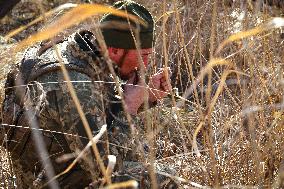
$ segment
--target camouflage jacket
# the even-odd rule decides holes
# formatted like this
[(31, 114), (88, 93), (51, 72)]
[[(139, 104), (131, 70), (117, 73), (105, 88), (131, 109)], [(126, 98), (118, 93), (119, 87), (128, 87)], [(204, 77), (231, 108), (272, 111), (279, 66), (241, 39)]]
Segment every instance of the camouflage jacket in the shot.
[[(107, 123), (111, 124), (113, 118), (110, 114), (115, 114), (122, 110), (120, 101), (115, 98), (115, 86), (107, 68), (107, 64), (100, 54), (95, 43), (90, 43), (90, 38), (93, 37), (91, 32), (83, 31), (75, 34), (68, 38), (60, 41), (56, 45), (62, 57), (62, 60), (66, 68), (69, 72), (74, 87), (82, 89), (87, 86), (101, 86), (99, 87), (94, 87), (99, 91), (103, 92), (105, 107), (107, 111)], [(49, 91), (61, 89), (59, 86), (66, 82), (62, 75), (59, 61), (55, 51), (52, 47), (46, 49), (45, 44), (32, 47), (27, 50), (21, 63), (16, 65), (14, 69), (9, 73), (5, 87), (5, 99), (3, 105), (3, 112), (10, 112), (9, 108), (12, 107), (11, 103), (19, 109), (23, 108), (26, 101), (30, 94), (30, 90), (33, 85), (41, 85), (47, 95)], [(15, 112), (8, 114), (4, 119), (7, 123), (16, 124)], [(67, 89), (63, 89), (65, 93), (69, 93)], [(112, 65), (117, 69), (115, 64)], [(14, 116), (13, 118), (9, 116)]]

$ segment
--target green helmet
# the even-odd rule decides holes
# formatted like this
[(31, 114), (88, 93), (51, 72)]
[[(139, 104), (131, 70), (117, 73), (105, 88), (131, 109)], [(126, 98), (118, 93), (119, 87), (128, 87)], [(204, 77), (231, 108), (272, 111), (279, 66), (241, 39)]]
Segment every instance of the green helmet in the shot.
[(143, 6), (135, 2), (127, 0), (116, 2), (113, 6), (115, 9), (127, 11), (127, 13), (134, 15), (138, 17), (146, 22), (148, 26), (146, 27), (140, 24), (137, 24), (131, 21), (128, 22), (127, 18), (117, 16), (112, 14), (108, 14), (103, 17), (100, 22), (104, 25), (101, 29), (107, 46), (110, 47), (126, 49), (136, 49), (135, 43), (131, 31), (131, 27), (135, 38), (135, 29), (139, 29), (140, 47), (143, 49), (148, 48), (152, 48), (153, 44), (154, 35), (154, 21), (152, 16), (150, 12)]

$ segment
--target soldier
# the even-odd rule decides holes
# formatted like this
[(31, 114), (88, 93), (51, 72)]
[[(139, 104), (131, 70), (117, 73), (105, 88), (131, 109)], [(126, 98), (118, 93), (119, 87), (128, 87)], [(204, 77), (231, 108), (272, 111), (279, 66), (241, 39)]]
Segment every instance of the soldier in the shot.
[[(54, 49), (48, 43), (34, 46), (27, 50), (21, 63), (16, 65), (8, 75), (6, 84), (5, 99), (3, 103), (3, 128), (6, 134), (5, 145), (11, 154), (17, 174), (18, 183), (22, 188), (37, 187), (48, 181), (47, 176), (48, 161), (52, 163), (51, 172), (58, 174), (65, 170), (72, 160), (63, 163), (55, 160), (65, 154), (74, 153), (84, 148), (88, 141), (82, 122), (72, 99), (60, 68), (59, 60)], [(110, 74), (109, 68), (93, 33), (89, 31), (79, 31), (64, 40), (57, 40), (55, 47), (60, 51), (64, 63), (74, 87), (84, 113), (94, 135), (102, 125), (107, 124), (108, 130), (109, 152), (117, 157), (118, 171), (123, 172), (124, 162), (129, 161), (137, 161), (138, 154), (130, 148), (135, 144), (135, 140), (129, 135), (130, 131), (128, 123), (124, 117), (121, 101), (117, 96), (117, 90), (113, 81), (115, 76)], [(148, 57), (152, 50), (154, 25), (152, 16), (146, 8), (139, 4), (131, 1), (121, 1), (114, 4), (115, 9), (124, 10), (139, 17), (148, 23), (148, 27), (131, 23), (132, 27), (139, 29), (140, 53), (137, 49), (130, 28), (104, 27), (102, 31), (110, 58), (113, 62), (114, 69), (119, 78), (128, 82), (123, 86), (123, 96), (126, 106), (126, 111), (131, 115), (136, 115), (143, 103), (145, 94), (149, 96), (149, 106), (154, 105), (158, 99), (163, 99), (171, 87), (166, 80), (165, 72), (161, 71), (149, 78), (149, 86), (158, 90), (145, 90), (145, 85), (138, 74), (139, 66), (139, 55), (141, 54), (144, 65), (148, 65)], [(84, 188), (102, 176), (97, 165), (93, 160), (93, 155), (89, 152), (76, 167), (56, 180), (60, 187), (69, 188)], [(103, 17), (100, 23), (105, 24), (117, 21), (126, 24), (130, 23), (127, 19), (108, 14)], [(40, 147), (48, 150), (48, 156), (42, 152), (40, 156), (37, 150), (38, 141), (37, 134), (43, 139), (44, 145)], [(98, 145), (101, 155), (107, 154), (107, 147)], [(8, 127), (12, 125), (24, 127)], [(26, 129), (25, 126), (33, 129)], [(33, 135), (36, 131), (37, 135)]]

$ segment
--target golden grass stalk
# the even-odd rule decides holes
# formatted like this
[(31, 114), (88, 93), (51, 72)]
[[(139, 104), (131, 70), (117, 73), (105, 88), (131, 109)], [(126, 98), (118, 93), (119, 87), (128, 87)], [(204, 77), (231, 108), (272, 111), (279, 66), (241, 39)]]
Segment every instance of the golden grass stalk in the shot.
[(214, 107), (216, 103), (219, 96), (223, 90), (223, 89), (226, 85), (226, 80), (229, 74), (234, 73), (245, 75), (244, 73), (233, 70), (227, 70), (222, 76), (220, 80), (220, 83), (215, 94), (211, 100), (210, 106), (209, 107), (208, 114), (211, 114)]
[(117, 183), (112, 184), (104, 188), (105, 189), (112, 189), (125, 188), (130, 187), (134, 188), (138, 188), (138, 184), (137, 181), (133, 180), (129, 180), (131, 181), (128, 181)]
[(62, 5), (61, 5), (56, 8), (51, 10), (47, 12), (43, 12), (43, 14), (39, 17), (34, 20), (26, 25), (20, 27), (10, 32), (4, 37), (6, 40), (14, 36), (31, 26), (51, 16), (55, 13), (61, 11), (65, 10), (66, 9), (73, 8), (79, 5), (71, 3), (67, 3)]
[[(82, 5), (78, 5), (67, 12), (60, 18), (51, 25), (43, 30), (20, 42), (15, 48), (16, 52), (26, 47), (34, 44), (39, 41), (50, 39), (52, 38), (64, 30), (89, 18), (95, 15), (109, 13), (111, 13), (118, 16), (125, 17), (129, 18), (130, 20), (141, 24), (145, 26), (147, 26), (148, 25), (144, 21), (133, 15), (125, 13), (124, 11), (117, 10), (113, 8), (97, 4), (80, 4)], [(37, 22), (43, 18), (38, 18), (30, 24), (28, 25), (31, 25)], [(14, 35), (16, 31), (4, 37), (9, 38), (12, 34)], [(49, 15), (55, 11), (50, 11)], [(19, 32), (23, 29), (19, 28)]]
[[(213, 59), (201, 70), (199, 75), (189, 88), (186, 89), (182, 97), (184, 99), (188, 98), (188, 97), (193, 91), (197, 86), (204, 76), (214, 67), (220, 65), (230, 65), (231, 63), (225, 59), (217, 58), (218, 59)], [(177, 103), (177, 107), (182, 107), (184, 105), (185, 101), (181, 99)]]
[(215, 54), (217, 54), (227, 45), (232, 42), (237, 41), (250, 37), (254, 36), (266, 31), (273, 29), (279, 28), (284, 26), (284, 18), (279, 17), (275, 17), (266, 22), (261, 25), (251, 29), (244, 31), (242, 31), (232, 35), (227, 39), (222, 42), (217, 49)]
[(116, 156), (112, 155), (108, 155), (108, 164), (106, 172), (107, 172), (107, 175), (111, 176), (112, 173), (114, 169), (116, 162)]

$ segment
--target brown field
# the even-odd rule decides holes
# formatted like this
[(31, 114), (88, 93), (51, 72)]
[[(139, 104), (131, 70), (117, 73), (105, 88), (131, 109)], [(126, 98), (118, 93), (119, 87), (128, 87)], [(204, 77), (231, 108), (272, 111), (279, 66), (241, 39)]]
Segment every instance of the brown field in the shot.
[[(155, 108), (148, 111), (150, 121), (149, 126), (153, 137), (145, 136), (145, 140), (152, 145), (150, 150), (155, 151), (158, 145), (161, 150), (157, 156), (150, 158), (158, 165), (170, 167), (176, 171), (172, 177), (179, 181), (181, 188), (284, 188), (284, 54), (284, 9), (255, 1), (205, 0), (166, 0), (162, 1), (144, 0), (136, 0), (151, 10), (156, 22), (156, 42), (149, 73), (154, 73), (160, 68), (171, 66), (172, 72), (171, 79), (174, 90), (166, 99)], [(17, 28), (30, 22), (41, 15), (43, 11), (47, 11), (67, 2), (66, 0), (39, 1), (25, 0), (18, 4), (0, 23), (0, 37)], [(4, 96), (5, 76), (8, 72), (10, 66), (21, 59), (21, 51), (15, 56), (9, 56), (17, 42), (25, 39), (36, 31), (51, 22), (55, 15), (46, 22), (41, 22), (21, 32), (8, 41), (0, 38), (1, 102)], [(7, 188), (14, 188), (14, 176), (9, 156), (5, 150), (0, 151), (0, 176), (2, 181), (0, 187)], [(79, 28), (88, 27), (90, 23), (98, 21), (97, 17), (74, 26), (62, 32), (67, 35)], [(111, 3), (107, 1), (90, 1), (96, 3)], [(68, 2), (81, 3), (75, 0)]]

